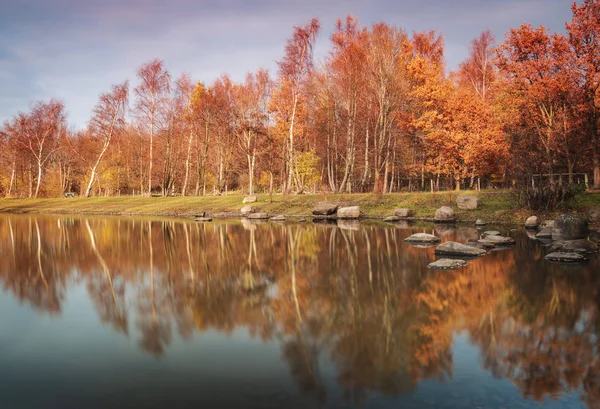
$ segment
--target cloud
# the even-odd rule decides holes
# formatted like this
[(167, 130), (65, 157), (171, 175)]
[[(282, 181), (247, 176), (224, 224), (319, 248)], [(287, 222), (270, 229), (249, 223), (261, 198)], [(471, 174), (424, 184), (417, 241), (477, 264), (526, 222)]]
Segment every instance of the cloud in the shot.
[(563, 0), (491, 1), (462, 0), (450, 3), (446, 1), (410, 1), (306, 0), (293, 2), (270, 0), (243, 1), (239, 0), (211, 1), (176, 0), (169, 2), (154, 0), (56, 0), (52, 2), (41, 0), (24, 0), (1, 6), (0, 27), (0, 122), (27, 108), (32, 100), (56, 97), (65, 101), (71, 123), (78, 127), (84, 127), (99, 94), (108, 90), (110, 85), (129, 79), (135, 86), (135, 71), (141, 64), (154, 58), (162, 58), (174, 77), (186, 71), (196, 80), (211, 82), (225, 71), (235, 80), (242, 80), (246, 72), (262, 67), (270, 69), (273, 74), (293, 25), (303, 24), (314, 16), (321, 19), (323, 30), (316, 48), (316, 56), (321, 59), (327, 54), (329, 37), (336, 18), (353, 13), (365, 26), (380, 20), (399, 26), (410, 32), (437, 28), (445, 37), (448, 65), (453, 69), (467, 55), (469, 41), (489, 27), (500, 41), (507, 30), (526, 21), (536, 25), (543, 23), (554, 30), (563, 30), (564, 21), (570, 18), (569, 3)]

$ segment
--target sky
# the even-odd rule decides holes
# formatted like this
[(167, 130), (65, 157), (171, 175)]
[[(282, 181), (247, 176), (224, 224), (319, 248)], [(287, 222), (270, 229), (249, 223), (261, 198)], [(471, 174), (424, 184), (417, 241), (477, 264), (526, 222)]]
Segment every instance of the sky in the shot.
[(315, 48), (315, 60), (322, 62), (329, 51), (329, 38), (337, 18), (352, 14), (365, 26), (382, 21), (401, 28), (408, 32), (436, 29), (445, 37), (447, 68), (452, 71), (468, 55), (469, 43), (484, 30), (490, 29), (500, 43), (510, 27), (517, 27), (526, 22), (535, 26), (544, 25), (553, 31), (564, 32), (564, 22), (571, 19), (570, 0), (298, 0), (208, 0), (0, 0), (0, 124), (21, 112), (26, 112), (35, 100), (61, 99), (67, 108), (69, 124), (76, 129), (85, 127), (100, 93), (109, 91), (111, 85), (129, 80), (132, 87), (136, 85), (136, 70), (144, 63), (156, 58), (162, 59), (174, 79), (185, 72), (194, 80), (210, 83), (223, 73), (229, 74), (234, 81), (243, 81), (245, 73), (266, 67), (274, 77), (286, 41), (292, 34), (293, 26), (306, 24), (313, 16), (319, 18), (322, 29)]

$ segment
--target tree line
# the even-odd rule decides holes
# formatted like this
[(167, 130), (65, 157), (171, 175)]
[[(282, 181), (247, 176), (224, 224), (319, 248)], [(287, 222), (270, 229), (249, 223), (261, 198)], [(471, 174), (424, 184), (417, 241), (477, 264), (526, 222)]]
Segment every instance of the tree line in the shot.
[(397, 27), (381, 22), (365, 27), (353, 16), (338, 20), (330, 38), (331, 48), (323, 61), (314, 61), (313, 48), (321, 26), (317, 19), (295, 28), (286, 44), (275, 78), (264, 68), (246, 75), (244, 82), (236, 83), (225, 73), (209, 85), (185, 75), (173, 79), (162, 60), (156, 59), (140, 66), (133, 86), (126, 81), (101, 94), (85, 130), (69, 129), (64, 103), (56, 100), (34, 102), (28, 112), (19, 113), (0, 127), (0, 193), (9, 196), (54, 196), (73, 191), (83, 196), (125, 194), (200, 195), (224, 193), (230, 190), (294, 193), (321, 190), (343, 193), (442, 189), (532, 183), (556, 184), (564, 173), (571, 184), (579, 173), (589, 174), (595, 188), (600, 188), (600, 0), (586, 0), (572, 5), (572, 18), (563, 34), (526, 24), (509, 30), (499, 45), (488, 30), (472, 41), (468, 56), (453, 73), (446, 70), (443, 37), (435, 31), (409, 33)]

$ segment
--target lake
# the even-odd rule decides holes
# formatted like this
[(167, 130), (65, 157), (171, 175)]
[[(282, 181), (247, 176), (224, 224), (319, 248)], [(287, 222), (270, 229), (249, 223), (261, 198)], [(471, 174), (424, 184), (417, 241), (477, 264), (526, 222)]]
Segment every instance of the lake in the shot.
[(0, 215), (0, 407), (6, 409), (228, 408), (600, 408), (600, 258), (597, 253), (581, 265), (553, 264), (542, 259), (548, 249), (521, 229), (488, 225), (518, 240), (515, 246), (497, 249), (453, 272), (428, 270), (427, 264), (435, 260), (434, 247), (417, 247), (402, 241), (414, 232), (433, 233), (445, 240), (464, 242), (479, 235), (475, 227), (401, 223), (394, 225), (374, 221), (325, 224), (290, 222), (282, 224), (231, 220), (202, 224), (182, 220), (54, 216)]

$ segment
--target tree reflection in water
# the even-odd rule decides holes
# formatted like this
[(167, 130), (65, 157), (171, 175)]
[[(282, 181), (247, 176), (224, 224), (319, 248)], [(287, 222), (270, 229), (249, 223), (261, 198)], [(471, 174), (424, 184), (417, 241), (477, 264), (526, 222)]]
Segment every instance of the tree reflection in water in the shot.
[[(435, 232), (441, 227), (426, 225), (403, 228), (375, 223), (356, 225), (217, 222), (210, 224), (196, 224), (175, 220), (115, 219), (57, 217), (5, 216), (0, 217), (0, 280), (4, 291), (39, 310), (58, 316), (67, 296), (70, 283), (84, 283), (101, 322), (124, 336), (133, 336), (141, 349), (157, 357), (167, 353), (176, 331), (183, 340), (212, 329), (227, 334), (244, 327), (253, 337), (281, 342), (281, 354), (299, 388), (324, 404), (328, 400), (321, 367), (325, 358), (335, 366), (338, 382), (350, 402), (363, 402), (371, 391), (393, 396), (414, 391), (418, 382), (427, 379), (447, 380), (453, 376), (453, 335), (464, 331), (480, 349), (482, 365), (494, 375), (512, 380), (526, 397), (540, 400), (567, 392), (578, 392), (591, 409), (600, 407), (600, 381), (599, 330), (600, 282), (598, 256), (584, 267), (570, 268), (543, 262), (544, 250), (521, 233), (516, 248), (496, 251), (458, 271), (438, 272), (425, 268), (434, 257), (432, 248), (417, 248), (402, 241), (415, 231)], [(444, 228), (444, 240), (464, 241), (477, 235), (475, 228)]]

